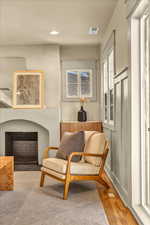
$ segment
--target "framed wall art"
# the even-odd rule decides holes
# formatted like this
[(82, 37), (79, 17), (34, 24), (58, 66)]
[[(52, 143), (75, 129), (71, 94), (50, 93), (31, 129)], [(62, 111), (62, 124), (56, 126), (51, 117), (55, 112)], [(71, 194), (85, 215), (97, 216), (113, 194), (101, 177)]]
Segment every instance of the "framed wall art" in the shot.
[(44, 82), (44, 75), (42, 71), (35, 70), (33, 71), (17, 71), (14, 73), (13, 82), (13, 108), (43, 108), (44, 100), (43, 92), (44, 92), (43, 88)]

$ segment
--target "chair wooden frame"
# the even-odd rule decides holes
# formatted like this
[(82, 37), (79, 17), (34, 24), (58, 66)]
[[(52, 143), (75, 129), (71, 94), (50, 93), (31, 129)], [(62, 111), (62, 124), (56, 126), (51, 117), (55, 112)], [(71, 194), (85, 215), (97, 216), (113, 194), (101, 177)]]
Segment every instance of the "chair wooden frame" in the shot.
[[(67, 174), (63, 174), (66, 175), (65, 179), (62, 179), (48, 173), (44, 171), (41, 171), (41, 174), (40, 187), (43, 187), (45, 178), (45, 175), (49, 176), (62, 182), (64, 182), (64, 192), (63, 199), (66, 200), (68, 196), (69, 186), (72, 181), (89, 180), (97, 181), (97, 182), (101, 184), (107, 188), (109, 188), (109, 185), (103, 180), (102, 175), (104, 168), (105, 163), (109, 149), (109, 147), (108, 142), (105, 142), (105, 146), (104, 153), (102, 154), (97, 154), (81, 152), (72, 152), (68, 158), (66, 173)], [(72, 157), (77, 156), (75, 155), (82, 156), (99, 157), (102, 159), (100, 168), (99, 173), (98, 175), (73, 175), (70, 173), (71, 161)], [(42, 158), (48, 158), (48, 152), (52, 150), (56, 150), (59, 148), (57, 147), (47, 147), (44, 152), (43, 156), (45, 156)]]

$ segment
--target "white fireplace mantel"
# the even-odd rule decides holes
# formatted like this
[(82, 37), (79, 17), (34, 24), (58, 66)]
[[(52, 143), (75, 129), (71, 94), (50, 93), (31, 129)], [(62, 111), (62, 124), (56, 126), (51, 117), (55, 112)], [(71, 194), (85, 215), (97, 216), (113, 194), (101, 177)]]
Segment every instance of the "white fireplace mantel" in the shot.
[(59, 108), (49, 108), (45, 109), (1, 109), (0, 112), (0, 124), (2, 124), (9, 121), (16, 120), (23, 120), (30, 121), (34, 123), (36, 123), (43, 127), (49, 131), (50, 138), (49, 143), (51, 145), (58, 145), (60, 137), (59, 136), (59, 125), (60, 117)]

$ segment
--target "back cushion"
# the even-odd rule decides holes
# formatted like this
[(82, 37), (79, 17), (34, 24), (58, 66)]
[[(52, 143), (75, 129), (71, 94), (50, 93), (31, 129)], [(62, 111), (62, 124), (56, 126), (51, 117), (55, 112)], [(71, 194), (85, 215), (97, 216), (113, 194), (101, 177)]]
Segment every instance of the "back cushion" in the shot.
[[(100, 133), (98, 132), (94, 134), (92, 135), (93, 136), (89, 135), (89, 138), (86, 143), (85, 147), (84, 152), (88, 153), (101, 154), (104, 152), (105, 143), (106, 139), (105, 140), (105, 135), (104, 133)], [(100, 164), (101, 158), (96, 157), (92, 157), (86, 156), (84, 158), (85, 162), (91, 163), (92, 164), (96, 166), (99, 166)], [(85, 137), (87, 137), (88, 136), (86, 132), (88, 131), (85, 131)]]
[[(67, 160), (69, 155), (73, 152), (83, 152), (84, 148), (84, 132), (82, 131), (73, 133), (69, 132), (65, 132), (61, 140), (61, 142), (59, 148), (57, 152), (56, 157), (59, 158)], [(74, 156), (72, 159), (73, 162), (77, 162), (80, 161), (81, 157), (82, 156)]]
[(98, 131), (84, 131), (85, 137), (85, 145), (86, 143), (91, 135), (92, 135)]

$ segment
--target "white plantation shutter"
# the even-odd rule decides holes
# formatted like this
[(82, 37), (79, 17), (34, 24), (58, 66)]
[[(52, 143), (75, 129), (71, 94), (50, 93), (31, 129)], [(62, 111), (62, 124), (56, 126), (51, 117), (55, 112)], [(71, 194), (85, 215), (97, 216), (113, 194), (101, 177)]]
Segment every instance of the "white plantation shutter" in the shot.
[(80, 72), (80, 76), (81, 86), (80, 84), (81, 90), (81, 96), (90, 97), (92, 97), (92, 76), (91, 78), (92, 74), (91, 75), (90, 71), (84, 71), (86, 72), (82, 71), (84, 72)]
[(75, 97), (79, 95), (79, 91), (78, 78), (78, 72), (76, 71), (69, 71), (66, 73), (67, 79), (66, 77), (67, 87), (66, 85), (67, 89), (67, 96), (70, 97)]

